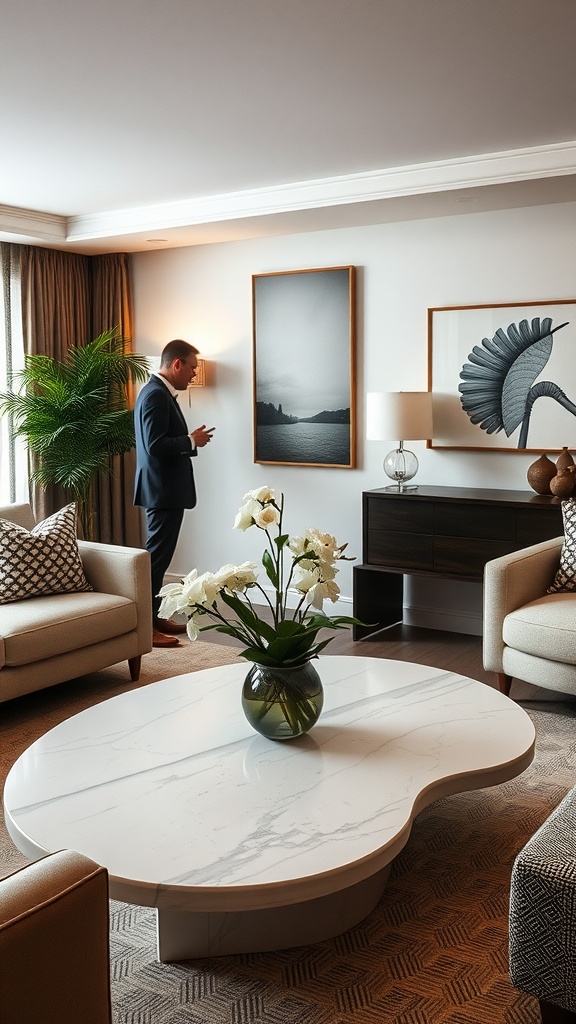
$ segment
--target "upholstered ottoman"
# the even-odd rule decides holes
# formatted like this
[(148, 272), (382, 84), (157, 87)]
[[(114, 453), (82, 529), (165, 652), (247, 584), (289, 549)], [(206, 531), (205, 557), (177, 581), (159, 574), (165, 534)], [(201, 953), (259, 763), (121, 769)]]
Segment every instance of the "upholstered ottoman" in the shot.
[(539, 999), (544, 1022), (565, 1022), (576, 1019), (576, 788), (570, 791), (517, 856), (512, 870), (510, 904), (510, 977), (515, 987)]

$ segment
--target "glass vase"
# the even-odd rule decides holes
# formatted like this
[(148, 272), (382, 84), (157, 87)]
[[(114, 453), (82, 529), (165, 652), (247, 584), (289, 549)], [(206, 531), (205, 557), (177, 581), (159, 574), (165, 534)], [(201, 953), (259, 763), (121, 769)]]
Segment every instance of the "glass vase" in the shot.
[(242, 706), (248, 722), (257, 732), (271, 739), (282, 740), (293, 738), (307, 733), (318, 720), (323, 705), (324, 695), (320, 676), (310, 661), (301, 666), (282, 668), (253, 664), (244, 681), (242, 693)]

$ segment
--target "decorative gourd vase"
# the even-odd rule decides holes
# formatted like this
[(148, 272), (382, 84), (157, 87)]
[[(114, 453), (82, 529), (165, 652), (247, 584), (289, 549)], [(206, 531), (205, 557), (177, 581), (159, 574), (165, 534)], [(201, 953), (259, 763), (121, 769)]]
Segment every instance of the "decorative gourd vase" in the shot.
[(539, 494), (550, 494), (550, 482), (557, 472), (557, 468), (554, 463), (550, 460), (546, 454), (542, 454), (528, 469), (527, 474), (527, 481), (534, 491)]
[(317, 721), (323, 707), (324, 695), (321, 679), (316, 669), (310, 661), (301, 666), (281, 668), (253, 664), (244, 681), (242, 693), (242, 706), (248, 722), (257, 732), (271, 739), (280, 740), (290, 739), (307, 733)]
[(561, 453), (556, 461), (556, 468), (557, 472), (567, 469), (575, 466), (574, 460), (567, 447), (564, 446)]
[(550, 489), (552, 494), (557, 497), (563, 499), (572, 495), (574, 488), (574, 476), (576, 467), (572, 466), (561, 470), (554, 476), (550, 482)]

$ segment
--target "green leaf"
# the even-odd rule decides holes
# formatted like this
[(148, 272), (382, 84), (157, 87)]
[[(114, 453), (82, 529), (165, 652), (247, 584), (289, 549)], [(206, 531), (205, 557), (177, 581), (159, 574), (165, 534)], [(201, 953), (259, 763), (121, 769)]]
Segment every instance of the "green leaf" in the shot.
[(108, 474), (111, 469), (111, 457), (131, 450), (134, 446), (133, 412), (128, 408), (127, 385), (131, 382), (148, 380), (149, 370), (145, 357), (130, 352), (128, 343), (113, 328), (84, 346), (71, 346), (63, 362), (41, 354), (26, 355), (24, 369), (10, 376), (9, 391), (0, 394), (0, 413), (12, 417), (12, 433), (25, 439), (28, 449), (36, 455), (33, 476), (43, 487), (60, 482), (76, 499), (85, 500), (98, 473)]
[(262, 563), (265, 569), (267, 575), (274, 588), (277, 590), (279, 585), (278, 575), (274, 561), (269, 551), (265, 550), (262, 557)]
[(236, 596), (223, 591), (220, 596), (225, 603), (235, 611), (240, 621), (253, 631), (268, 641), (274, 639), (276, 635), (276, 631), (271, 625), (260, 618), (246, 603)]
[(266, 650), (261, 650), (260, 648), (250, 647), (239, 652), (240, 656), (249, 661), (272, 667), (280, 664), (276, 659), (268, 654)]
[(277, 633), (279, 636), (286, 637), (301, 633), (303, 629), (302, 625), (298, 621), (291, 619), (285, 619), (278, 622)]

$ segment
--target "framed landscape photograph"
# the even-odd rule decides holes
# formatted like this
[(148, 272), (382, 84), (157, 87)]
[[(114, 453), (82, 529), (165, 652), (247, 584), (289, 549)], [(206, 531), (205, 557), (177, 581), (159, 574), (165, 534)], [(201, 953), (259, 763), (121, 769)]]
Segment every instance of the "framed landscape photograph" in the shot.
[(429, 389), (434, 394), (434, 436), (427, 447), (505, 451), (551, 452), (576, 447), (576, 300), (562, 299), (472, 306), (436, 307), (428, 309), (428, 357)]
[(254, 462), (340, 468), (355, 468), (355, 267), (340, 267), (252, 275), (253, 328), (254, 458)]

